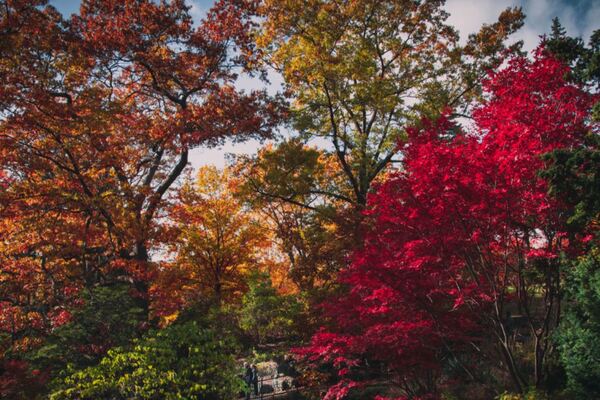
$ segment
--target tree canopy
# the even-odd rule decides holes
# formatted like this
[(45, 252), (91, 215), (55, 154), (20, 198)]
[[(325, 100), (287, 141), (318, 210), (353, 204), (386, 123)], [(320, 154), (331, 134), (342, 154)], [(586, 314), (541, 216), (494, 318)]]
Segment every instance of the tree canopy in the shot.
[[(511, 37), (526, 21), (521, 7), (507, 8), (492, 22), (461, 39), (441, 0), (217, 0), (207, 9), (185, 0), (81, 0), (78, 12), (67, 17), (48, 0), (0, 0), (0, 399), (216, 399), (256, 398), (256, 393), (307, 400), (589, 399), (598, 397), (600, 324), (600, 129), (599, 64), (600, 30), (585, 38), (571, 37), (556, 17), (529, 55)], [(231, 157), (219, 168), (201, 159), (205, 150), (256, 138), (255, 152)], [(272, 75), (283, 79), (282, 92), (273, 94)]]

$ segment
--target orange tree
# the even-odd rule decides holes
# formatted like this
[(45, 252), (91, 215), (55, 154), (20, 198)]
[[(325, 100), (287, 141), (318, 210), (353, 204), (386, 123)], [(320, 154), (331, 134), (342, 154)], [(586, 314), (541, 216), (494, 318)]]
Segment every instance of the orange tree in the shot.
[(179, 190), (178, 201), (170, 214), (173, 222), (173, 238), (170, 250), (174, 256), (173, 262), (166, 266), (156, 288), (156, 294), (163, 293), (168, 297), (174, 294), (178, 296), (172, 304), (180, 309), (184, 306), (203, 302), (217, 305), (239, 299), (246, 287), (245, 280), (250, 271), (257, 269), (262, 265), (266, 249), (269, 245), (266, 227), (255, 214), (233, 195), (236, 183), (228, 169), (220, 171), (213, 167), (203, 167), (199, 171), (195, 182), (186, 182)]

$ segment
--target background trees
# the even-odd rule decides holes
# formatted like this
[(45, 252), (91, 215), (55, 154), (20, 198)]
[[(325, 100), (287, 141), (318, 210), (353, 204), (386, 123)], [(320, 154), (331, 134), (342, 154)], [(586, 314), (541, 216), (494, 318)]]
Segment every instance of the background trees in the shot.
[(274, 288), (268, 273), (255, 271), (248, 281), (249, 287), (242, 300), (242, 306), (240, 310), (240, 327), (252, 335), (258, 344), (264, 344), (268, 338), (285, 339), (294, 336), (298, 337), (300, 318), (303, 311), (303, 305), (294, 294), (281, 294)]
[(280, 143), (277, 147), (268, 147), (261, 149), (255, 157), (239, 158), (235, 167), (241, 176), (240, 195), (268, 224), (269, 230), (273, 233), (272, 240), (288, 266), (287, 274), (299, 290), (309, 292), (332, 283), (338, 270), (343, 266), (355, 233), (358, 229), (358, 219), (348, 207), (351, 190), (346, 184), (341, 172), (332, 156), (314, 147), (310, 147), (295, 139)]
[(557, 17), (553, 19), (550, 35), (544, 39), (545, 48), (560, 60), (564, 62), (572, 68), (572, 78), (578, 82), (589, 85), (597, 89), (600, 82), (600, 31), (596, 30), (589, 39), (589, 46), (585, 46), (583, 39), (568, 36), (564, 28)]
[[(600, 160), (598, 127), (600, 102), (596, 99), (591, 118), (594, 123), (593, 128), (579, 145), (571, 148), (557, 149), (544, 157), (551, 164), (540, 174), (549, 182), (549, 193), (566, 204), (567, 232), (569, 239), (580, 244), (580, 252), (562, 260), (562, 266), (565, 276), (564, 317), (559, 325), (557, 339), (561, 362), (566, 372), (568, 395), (575, 398), (584, 398), (596, 395), (598, 389), (596, 385), (598, 373), (591, 360), (595, 358), (596, 343), (599, 333), (597, 326), (598, 320), (597, 288), (598, 264), (598, 219), (600, 210), (599, 175)], [(598, 64), (599, 50), (598, 43), (600, 31), (596, 31), (591, 38), (589, 47), (585, 47), (582, 40), (567, 36), (556, 18), (553, 24), (551, 36), (546, 40), (547, 50), (572, 67), (569, 78), (590, 88), (598, 88)]]
[(195, 182), (186, 182), (179, 191), (179, 200), (171, 215), (176, 225), (177, 235), (172, 251), (176, 258), (174, 262), (178, 272), (168, 269), (167, 274), (176, 273), (177, 281), (173, 283), (178, 286), (185, 282), (184, 287), (168, 289), (183, 291), (191, 303), (210, 298), (218, 305), (224, 300), (231, 301), (234, 297), (240, 298), (245, 288), (245, 282), (251, 271), (258, 268), (265, 251), (269, 246), (266, 226), (240, 201), (234, 197), (237, 182), (229, 170), (219, 171), (214, 167), (205, 167), (200, 169)]

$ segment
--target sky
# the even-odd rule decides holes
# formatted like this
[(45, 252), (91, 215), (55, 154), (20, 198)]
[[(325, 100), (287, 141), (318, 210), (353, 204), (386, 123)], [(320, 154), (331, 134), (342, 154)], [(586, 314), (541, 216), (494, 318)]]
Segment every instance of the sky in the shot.
[[(525, 25), (513, 35), (512, 40), (523, 40), (525, 50), (531, 50), (538, 44), (540, 35), (548, 32), (553, 18), (558, 16), (569, 35), (582, 37), (586, 42), (594, 30), (600, 28), (600, 0), (447, 0), (445, 7), (450, 15), (448, 22), (459, 30), (462, 39), (466, 39), (469, 33), (476, 32), (483, 23), (494, 23), (501, 11), (508, 7), (521, 5), (526, 15)], [(220, 168), (226, 165), (231, 154), (252, 154), (262, 145), (258, 142), (253, 140), (245, 143), (226, 143), (221, 147), (209, 149), (205, 148), (192, 149), (190, 156), (190, 162), (193, 168), (197, 168), (203, 165), (212, 164)], [(186, 0), (191, 7), (190, 13), (195, 21), (199, 21), (214, 2), (211, 0)], [(78, 12), (80, 0), (50, 0), (49, 2), (65, 15)], [(239, 88), (247, 90), (255, 89), (260, 84), (255, 80), (243, 78), (237, 83)], [(281, 78), (272, 73), (270, 77), (272, 83), (268, 90), (272, 93), (280, 88)]]

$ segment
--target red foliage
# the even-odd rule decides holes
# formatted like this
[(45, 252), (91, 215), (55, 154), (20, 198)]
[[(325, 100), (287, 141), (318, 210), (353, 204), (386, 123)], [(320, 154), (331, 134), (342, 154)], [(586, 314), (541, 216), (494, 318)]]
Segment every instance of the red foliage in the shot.
[(30, 371), (28, 363), (21, 360), (4, 360), (0, 365), (0, 398), (6, 399), (21, 398), (20, 396), (32, 396), (28, 398), (34, 398), (35, 394), (48, 380), (48, 375), (37, 370)]
[(507, 288), (519, 277), (512, 272), (527, 257), (542, 259), (551, 267), (556, 254), (566, 246), (561, 230), (560, 204), (548, 197), (546, 184), (536, 173), (545, 165), (540, 156), (554, 149), (578, 145), (587, 131), (586, 120), (593, 98), (564, 80), (567, 68), (538, 50), (533, 61), (523, 58), (512, 59), (505, 68), (489, 76), (483, 85), (488, 98), (475, 113), (476, 132), (452, 136), (448, 119), (443, 116), (436, 124), (426, 123), (422, 130), (411, 129), (409, 142), (404, 149), (404, 169), (390, 177), (369, 199), (373, 228), (367, 235), (363, 247), (355, 254), (352, 264), (340, 275), (340, 282), (348, 287), (347, 293), (324, 306), (331, 323), (313, 338), (310, 346), (298, 351), (313, 361), (331, 361), (344, 381), (330, 389), (329, 398), (342, 398), (366, 365), (364, 359), (375, 365), (383, 365), (396, 381), (410, 383), (401, 387), (410, 396), (436, 393), (435, 386), (417, 390), (412, 384), (439, 371), (442, 353), (462, 351), (470, 341), (477, 341), (487, 328), (488, 317), (502, 319), (501, 315), (493, 316), (491, 304), (501, 306), (511, 296)]

